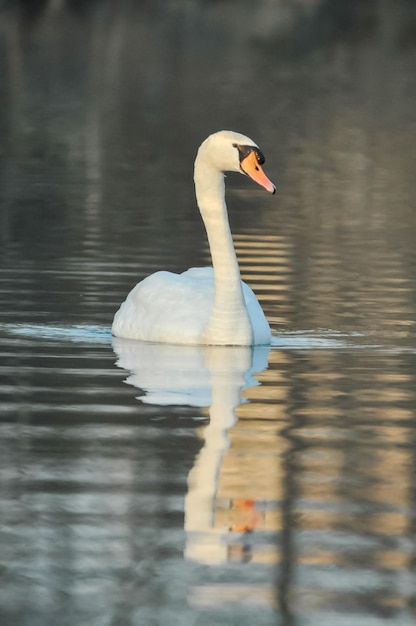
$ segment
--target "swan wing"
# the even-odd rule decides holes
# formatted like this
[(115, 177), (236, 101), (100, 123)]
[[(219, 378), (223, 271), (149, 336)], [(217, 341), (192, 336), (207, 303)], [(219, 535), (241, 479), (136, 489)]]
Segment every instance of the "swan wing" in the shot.
[(184, 344), (197, 343), (207, 323), (212, 307), (214, 295), (214, 278), (212, 268), (193, 268), (181, 274), (164, 271), (157, 272), (146, 278), (135, 286), (117, 312), (113, 321), (112, 331), (115, 336), (138, 340)]
[(253, 331), (253, 345), (270, 345), (271, 339), (271, 333), (269, 324), (261, 307), (253, 291), (246, 283), (242, 282), (243, 294), (246, 307)]

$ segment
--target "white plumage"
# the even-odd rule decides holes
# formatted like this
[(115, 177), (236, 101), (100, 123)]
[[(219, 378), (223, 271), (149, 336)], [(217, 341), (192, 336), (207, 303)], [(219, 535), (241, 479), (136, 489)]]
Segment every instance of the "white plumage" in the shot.
[(254, 142), (243, 135), (229, 131), (221, 131), (209, 137), (201, 144), (195, 163), (194, 179), (198, 205), (206, 228), (214, 267), (204, 268), (192, 268), (182, 274), (160, 271), (146, 278), (134, 287), (114, 317), (112, 331), (115, 336), (131, 339), (178, 344), (256, 345), (269, 345), (271, 338), (270, 328), (262, 310), (253, 292), (241, 279), (230, 230), (224, 195), (224, 171), (239, 171), (248, 175), (272, 193), (276, 190), (261, 168), (264, 157)]

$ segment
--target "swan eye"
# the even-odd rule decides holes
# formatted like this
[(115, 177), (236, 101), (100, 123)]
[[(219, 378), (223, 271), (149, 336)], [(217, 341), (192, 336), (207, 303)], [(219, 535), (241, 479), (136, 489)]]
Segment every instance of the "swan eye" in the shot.
[(237, 148), (239, 152), (239, 158), (240, 162), (244, 160), (249, 154), (253, 152), (255, 154), (257, 162), (261, 165), (263, 165), (265, 161), (265, 158), (263, 154), (260, 149), (255, 146), (249, 145), (242, 145), (234, 143), (233, 146)]

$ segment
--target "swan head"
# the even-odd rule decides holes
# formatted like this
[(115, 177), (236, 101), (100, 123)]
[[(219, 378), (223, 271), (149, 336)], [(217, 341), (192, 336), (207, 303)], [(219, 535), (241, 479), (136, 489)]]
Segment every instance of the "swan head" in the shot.
[(263, 153), (254, 141), (248, 137), (239, 133), (231, 131), (223, 130), (210, 135), (201, 145), (198, 151), (197, 159), (204, 159), (205, 163), (222, 172), (231, 171), (239, 172), (250, 177), (257, 183), (271, 193), (274, 194), (276, 190), (275, 186), (265, 174), (262, 167), (265, 161)]

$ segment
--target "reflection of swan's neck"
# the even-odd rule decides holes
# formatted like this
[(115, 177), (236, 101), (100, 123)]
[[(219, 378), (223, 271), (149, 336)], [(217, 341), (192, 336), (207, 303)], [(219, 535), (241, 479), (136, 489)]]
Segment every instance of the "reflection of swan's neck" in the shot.
[(242, 291), (239, 267), (230, 230), (225, 200), (224, 174), (208, 162), (204, 157), (199, 154), (195, 162), (194, 178), (197, 201), (207, 233), (212, 259), (215, 281), (215, 294), (214, 305), (204, 335), (207, 343), (211, 337), (217, 343), (236, 343), (248, 345), (252, 344), (252, 330), (245, 305)]
[(185, 500), (185, 529), (188, 534), (185, 554), (186, 558), (208, 563), (217, 563), (227, 559), (227, 542), (223, 540), (224, 526), (216, 519), (217, 501), (221, 468), (224, 454), (229, 445), (228, 431), (236, 422), (235, 408), (241, 404), (241, 391), (246, 381), (246, 374), (250, 369), (252, 361), (252, 349), (245, 347), (236, 347), (228, 349), (221, 347), (210, 347), (204, 349), (205, 364), (211, 375), (212, 396), (209, 423), (203, 431), (204, 445), (196, 459), (194, 466), (189, 472), (188, 483), (189, 487)]

